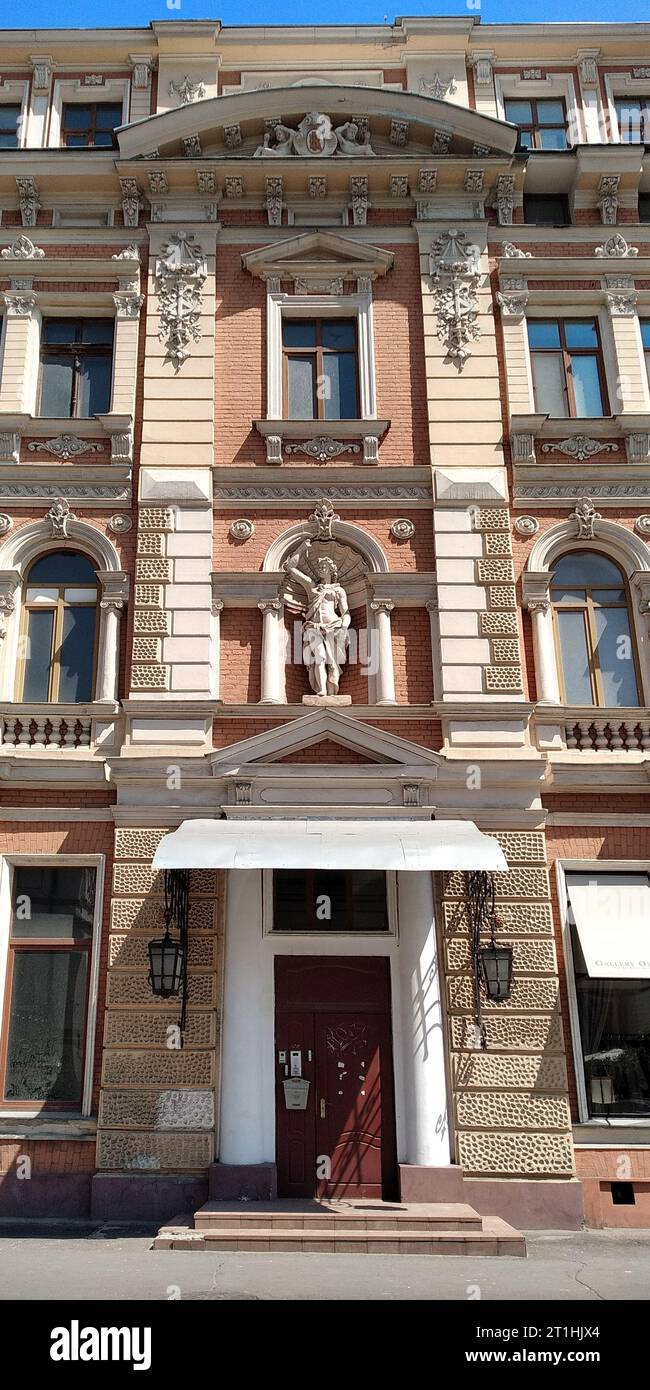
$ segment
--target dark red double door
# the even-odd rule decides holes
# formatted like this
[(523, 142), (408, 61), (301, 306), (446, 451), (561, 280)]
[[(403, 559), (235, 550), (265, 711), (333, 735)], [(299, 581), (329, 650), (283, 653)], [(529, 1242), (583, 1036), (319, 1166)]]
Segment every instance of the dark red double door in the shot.
[[(277, 957), (276, 962), (276, 1103), (278, 1191), (284, 1197), (359, 1197), (392, 1199), (396, 1194), (395, 1131), (391, 1033), (389, 961), (385, 958)], [(299, 1067), (302, 1078), (310, 1082), (306, 1109), (287, 1109), (283, 1081)]]

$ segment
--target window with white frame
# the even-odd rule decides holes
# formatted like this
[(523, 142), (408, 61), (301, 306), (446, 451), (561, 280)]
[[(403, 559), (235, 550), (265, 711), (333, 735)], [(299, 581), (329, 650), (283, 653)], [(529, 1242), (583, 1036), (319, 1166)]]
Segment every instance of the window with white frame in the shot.
[(283, 413), (286, 419), (357, 419), (359, 412), (357, 330), (356, 319), (300, 318), (296, 319), (284, 318), (282, 326), (283, 376)]
[(48, 140), (48, 147), (85, 148), (110, 148), (114, 146), (114, 130), (127, 120), (130, 83), (128, 78), (111, 78), (100, 84), (91, 86), (85, 84), (81, 77), (54, 81)]
[(567, 954), (570, 965), (570, 982), (575, 1055), (583, 1119), (650, 1118), (650, 872), (600, 867), (592, 870), (574, 869), (565, 865)]
[(623, 95), (614, 97), (614, 108), (616, 115), (619, 139), (621, 143), (639, 143), (650, 142), (650, 94), (638, 96)]
[(20, 140), (21, 103), (0, 103), (0, 149), (14, 149), (19, 147)]
[(99, 589), (95, 565), (86, 555), (70, 550), (49, 552), (32, 563), (25, 578), (23, 610), (23, 628), (19, 651), (16, 699), (28, 702), (65, 702), (84, 703), (92, 700), (96, 669)]
[(67, 858), (60, 856), (54, 861), (35, 859), (5, 865), (6, 946), (2, 964), (6, 974), (0, 1095), (4, 1109), (56, 1108), (88, 1114), (91, 1102), (92, 1066), (99, 951), (102, 857)]
[(618, 566), (607, 556), (599, 552), (581, 549), (567, 553), (554, 562), (550, 591), (562, 698), (565, 704), (575, 706), (634, 707), (639, 705), (639, 682), (626, 579)]
[(43, 318), (41, 334), (39, 397), (39, 416), (60, 418), (88, 418), (108, 411), (110, 407), (113, 359), (114, 321), (108, 317), (48, 317)]
[(557, 418), (601, 417), (608, 412), (608, 407), (604, 360), (597, 317), (563, 318), (530, 318), (527, 323), (536, 410)]
[(650, 319), (643, 319), (640, 323), (643, 348), (646, 368), (649, 383), (650, 385)]

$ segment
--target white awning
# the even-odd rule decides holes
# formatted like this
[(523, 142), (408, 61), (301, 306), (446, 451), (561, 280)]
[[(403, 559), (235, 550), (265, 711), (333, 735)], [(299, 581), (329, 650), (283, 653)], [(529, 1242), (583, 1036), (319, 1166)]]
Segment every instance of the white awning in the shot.
[(588, 975), (592, 978), (650, 978), (650, 883), (646, 873), (616, 873), (577, 872), (567, 874), (567, 891)]
[(507, 862), (496, 840), (481, 832), (472, 821), (340, 820), (282, 819), (187, 820), (161, 840), (153, 860), (153, 869), (182, 868), (286, 868), (428, 870), (507, 870)]

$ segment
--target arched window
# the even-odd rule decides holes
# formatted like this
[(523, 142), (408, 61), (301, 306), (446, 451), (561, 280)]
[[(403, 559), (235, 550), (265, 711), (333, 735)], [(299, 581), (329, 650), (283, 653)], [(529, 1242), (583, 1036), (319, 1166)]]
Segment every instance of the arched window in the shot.
[(18, 674), (17, 698), (27, 702), (86, 702), (92, 700), (96, 660), (98, 589), (96, 567), (86, 555), (70, 551), (54, 551), (34, 561), (27, 572), (24, 593), (24, 616)]
[(579, 550), (564, 555), (554, 564), (551, 593), (562, 698), (566, 705), (612, 707), (639, 706), (639, 680), (630, 619), (627, 586), (623, 573), (611, 559), (597, 551)]

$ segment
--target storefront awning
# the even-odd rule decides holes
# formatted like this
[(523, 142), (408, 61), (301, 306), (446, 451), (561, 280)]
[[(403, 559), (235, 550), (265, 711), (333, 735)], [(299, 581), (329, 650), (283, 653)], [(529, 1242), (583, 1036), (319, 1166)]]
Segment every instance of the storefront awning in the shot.
[(567, 874), (568, 897), (589, 977), (610, 979), (623, 978), (639, 979), (650, 978), (650, 884), (646, 873), (576, 873)]
[(496, 840), (481, 832), (472, 821), (453, 821), (265, 819), (186, 820), (160, 842), (153, 861), (153, 869), (194, 868), (286, 868), (426, 870), (507, 870), (507, 862)]

